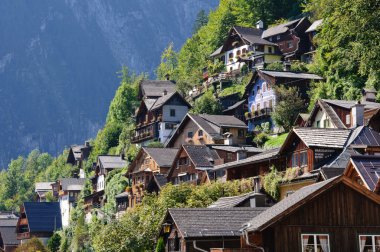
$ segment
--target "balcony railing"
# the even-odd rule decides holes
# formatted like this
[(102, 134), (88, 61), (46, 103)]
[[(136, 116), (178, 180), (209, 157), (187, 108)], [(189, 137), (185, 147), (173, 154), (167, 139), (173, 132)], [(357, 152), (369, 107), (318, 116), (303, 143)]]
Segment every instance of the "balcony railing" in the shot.
[(131, 138), (131, 142), (134, 143), (136, 143), (151, 139), (152, 138), (154, 138), (155, 134), (154, 127), (156, 125), (152, 124), (151, 124), (146, 127), (141, 128), (137, 129), (133, 132), (134, 134)]
[(247, 120), (254, 119), (260, 119), (258, 118), (263, 117), (270, 116), (273, 111), (273, 109), (271, 108), (265, 108), (261, 109), (257, 111), (249, 113), (245, 113), (247, 114), (245, 116)]

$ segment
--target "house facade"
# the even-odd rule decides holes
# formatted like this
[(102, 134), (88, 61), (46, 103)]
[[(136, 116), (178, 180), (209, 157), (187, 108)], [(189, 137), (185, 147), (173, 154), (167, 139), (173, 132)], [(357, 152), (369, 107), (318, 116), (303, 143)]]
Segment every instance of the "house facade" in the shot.
[(70, 148), (69, 153), (67, 159), (67, 163), (78, 166), (80, 168), (82, 167), (83, 163), (83, 161), (87, 160), (90, 154), (92, 148), (89, 141), (86, 141), (84, 145), (72, 145)]
[(52, 186), (52, 184), (55, 182), (36, 182), (35, 185), (35, 189), (36, 197), (38, 202), (45, 202), (46, 200), (46, 193), (51, 192), (49, 193), (53, 193)]
[(294, 86), (298, 87), (301, 98), (305, 100), (305, 104), (309, 102), (308, 92), (310, 89), (310, 85), (311, 81), (318, 81), (322, 79), (320, 76), (314, 74), (283, 71), (257, 70), (246, 88), (245, 96), (248, 101), (248, 111), (246, 118), (248, 121), (248, 131), (253, 132), (256, 126), (261, 126), (262, 123), (269, 123), (272, 129), (276, 128), (270, 114), (274, 111), (276, 104), (276, 99), (275, 86), (284, 85), (288, 87)]
[(139, 97), (141, 101), (140, 105), (136, 112), (136, 128), (133, 133), (130, 142), (145, 146), (152, 141), (158, 141), (164, 144), (173, 132), (178, 123), (179, 124), (186, 114), (191, 106), (179, 93), (175, 91), (175, 84), (170, 81), (141, 81), (140, 86)]
[(323, 20), (324, 19), (320, 19), (315, 21), (311, 24), (311, 25), (305, 32), (307, 35), (309, 39), (310, 43), (309, 51), (304, 54), (303, 59), (305, 62), (310, 63), (312, 62), (317, 46), (315, 41), (315, 37), (321, 27)]

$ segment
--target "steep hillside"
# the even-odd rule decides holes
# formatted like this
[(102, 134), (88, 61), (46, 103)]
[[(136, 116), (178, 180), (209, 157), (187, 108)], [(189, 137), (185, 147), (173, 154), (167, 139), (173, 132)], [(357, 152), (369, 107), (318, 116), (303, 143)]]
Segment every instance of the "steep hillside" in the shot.
[(23, 0), (19, 1), (5, 0), (0, 3), (0, 132), (0, 167), (5, 167), (10, 159), (36, 148), (55, 154), (63, 149), (65, 145), (81, 142), (94, 135), (103, 124), (110, 101), (119, 83), (116, 72), (124, 65), (137, 72), (147, 72), (151, 74), (159, 62), (161, 52), (171, 40), (178, 48), (190, 36), (195, 17), (201, 9), (209, 10), (217, 5), (218, 0), (186, 0), (182, 1), (170, 0), (119, 0), (109, 1), (91, 0), (31, 1)]

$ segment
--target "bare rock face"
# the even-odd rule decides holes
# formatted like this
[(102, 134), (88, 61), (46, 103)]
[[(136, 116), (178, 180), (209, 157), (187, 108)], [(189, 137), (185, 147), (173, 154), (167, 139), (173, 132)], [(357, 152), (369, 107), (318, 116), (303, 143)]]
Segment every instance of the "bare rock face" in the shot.
[(171, 40), (179, 48), (190, 35), (196, 15), (201, 9), (210, 10), (218, 4), (217, 0), (79, 0), (43, 0), (39, 1), (17, 0), (5, 0), (0, 3), (0, 155), (0, 169), (6, 167), (11, 158), (15, 158), (21, 154), (25, 154), (35, 148), (55, 154), (59, 153), (64, 147), (74, 143), (80, 143), (95, 135), (104, 122), (109, 104), (119, 83), (116, 72), (124, 65), (137, 72), (145, 72), (152, 74), (160, 59), (161, 53)]

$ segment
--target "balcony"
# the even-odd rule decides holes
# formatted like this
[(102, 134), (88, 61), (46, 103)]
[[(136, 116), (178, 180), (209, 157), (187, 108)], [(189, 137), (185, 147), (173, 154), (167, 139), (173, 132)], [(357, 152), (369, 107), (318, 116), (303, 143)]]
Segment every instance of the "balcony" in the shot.
[(30, 238), (30, 234), (29, 232), (25, 232), (23, 233), (17, 233), (17, 240), (31, 239)]
[(247, 120), (256, 119), (258, 119), (271, 116), (272, 111), (273, 113), (273, 108), (264, 108), (257, 111), (249, 113), (246, 113), (245, 116)]
[(152, 139), (153, 138), (155, 137), (155, 123), (143, 127), (139, 128), (138, 128), (134, 131), (133, 132), (134, 135), (131, 138), (131, 142), (133, 143), (137, 143)]

